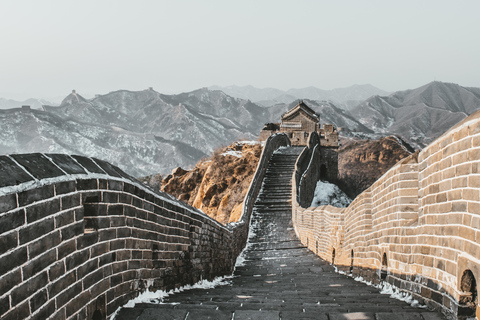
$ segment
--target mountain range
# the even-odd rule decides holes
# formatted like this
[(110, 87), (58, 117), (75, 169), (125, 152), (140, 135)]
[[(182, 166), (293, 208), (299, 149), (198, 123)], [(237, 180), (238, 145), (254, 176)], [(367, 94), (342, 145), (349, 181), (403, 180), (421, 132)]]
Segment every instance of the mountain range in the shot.
[[(173, 95), (165, 95), (150, 89), (138, 91), (121, 90), (87, 99), (75, 92), (68, 95), (59, 106), (42, 105), (42, 110), (15, 108), (0, 111), (0, 154), (41, 152), (79, 154), (95, 157), (111, 162), (136, 177), (159, 173), (164, 174), (179, 166), (190, 168), (218, 147), (228, 145), (237, 140), (255, 140), (264, 124), (270, 122), (279, 122), (282, 114), (294, 106), (298, 101), (280, 103), (267, 107), (254, 103), (252, 96), (246, 99), (236, 98), (221, 91), (204, 88), (195, 91)], [(433, 82), (416, 89), (396, 92), (386, 96), (373, 96), (348, 109), (332, 101), (309, 99), (303, 100), (320, 116), (320, 123), (333, 123), (339, 128), (342, 135), (351, 138), (373, 139), (395, 134), (419, 149), (480, 107), (480, 88), (468, 88), (449, 83)]]
[(331, 101), (347, 108), (375, 95), (386, 95), (389, 93), (369, 84), (363, 85), (355, 85), (345, 88), (339, 88), (331, 90), (324, 90), (312, 86), (310, 87), (295, 89), (291, 89), (284, 91), (272, 88), (256, 88), (252, 86), (228, 86), (224, 87), (218, 86), (212, 86), (208, 88), (211, 90), (220, 90), (233, 97), (244, 99), (248, 99), (262, 106), (271, 106), (280, 103), (290, 103), (297, 100), (302, 99), (325, 101)]
[(416, 89), (396, 92), (388, 96), (374, 96), (369, 98), (350, 110), (350, 114), (361, 123), (375, 132), (400, 135), (418, 148), (424, 147), (455, 124), (480, 108), (480, 88), (474, 88), (462, 87), (457, 84), (434, 81)]
[(42, 99), (35, 99), (33, 98), (22, 101), (18, 101), (10, 99), (0, 98), (0, 110), (3, 109), (19, 108), (22, 106), (27, 105), (34, 109), (41, 109), (43, 105), (53, 104), (52, 103), (52, 102)]
[(136, 92), (123, 90), (101, 95), (89, 100), (74, 92), (67, 96), (59, 106), (43, 106), (43, 110), (28, 110), (17, 108), (0, 111), (0, 154), (42, 152), (88, 155), (112, 162), (134, 176), (142, 176), (154, 173), (167, 173), (177, 166), (190, 167), (221, 145), (226, 145), (241, 138), (253, 141), (264, 124), (258, 119), (267, 119), (267, 110), (246, 100), (232, 98), (222, 92), (203, 89), (177, 95), (164, 95), (150, 89)]

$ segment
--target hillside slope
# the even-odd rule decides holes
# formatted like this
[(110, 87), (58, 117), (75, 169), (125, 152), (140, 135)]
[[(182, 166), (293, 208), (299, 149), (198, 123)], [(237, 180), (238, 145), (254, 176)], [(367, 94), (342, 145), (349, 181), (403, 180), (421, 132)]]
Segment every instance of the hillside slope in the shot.
[(348, 138), (343, 138), (338, 152), (339, 154), (339, 185), (346, 194), (353, 199), (359, 194), (366, 189), (378, 179), (400, 160), (412, 154), (414, 150), (410, 145), (397, 136), (387, 136), (387, 137), (374, 140), (363, 140)]
[(343, 103), (351, 100), (362, 101), (374, 95), (386, 95), (388, 93), (369, 84), (363, 85), (354, 85), (344, 88), (338, 88), (330, 90), (325, 90), (314, 87), (298, 88), (293, 88), (285, 91), (272, 88), (258, 88), (251, 86), (228, 86), (224, 87), (218, 86), (212, 86), (208, 89), (215, 90), (220, 90), (233, 97), (244, 99), (248, 99), (258, 104), (268, 107), (280, 103), (285, 103), (289, 104), (298, 99), (321, 100), (329, 100), (338, 103)]
[(439, 136), (452, 126), (480, 108), (480, 88), (466, 88), (453, 83), (432, 82), (417, 89), (397, 92), (388, 96), (373, 96), (351, 110), (351, 115), (367, 127), (376, 132), (387, 134), (396, 134), (401, 136), (418, 147), (422, 148)]
[(261, 145), (257, 143), (236, 142), (225, 148), (218, 149), (208, 158), (202, 160), (191, 170), (175, 169), (172, 174), (165, 177), (162, 182), (162, 190), (195, 207), (200, 209), (213, 218), (224, 224), (238, 221), (241, 215), (242, 203), (256, 169), (262, 149)]
[(191, 167), (217, 147), (229, 144), (241, 138), (255, 139), (269, 113), (265, 109), (245, 100), (232, 98), (220, 91), (211, 91), (203, 89), (177, 95), (164, 95), (149, 89), (135, 92), (123, 90), (99, 96), (89, 100), (74, 92), (67, 96), (58, 107), (44, 106), (44, 111), (34, 110), (27, 112), (18, 109), (0, 110), (0, 154), (42, 152), (53, 152), (75, 154), (97, 157), (117, 165), (128, 173), (137, 177), (159, 172), (163, 174), (167, 173), (177, 166)]
[[(241, 139), (255, 140), (264, 124), (270, 122), (279, 122), (282, 114), (298, 102), (276, 104), (270, 107), (262, 107), (248, 100), (234, 98), (220, 91), (204, 89), (173, 95), (164, 95), (151, 89), (140, 91), (121, 90), (87, 99), (74, 92), (66, 97), (58, 107), (44, 106), (44, 111), (36, 110), (27, 111), (19, 109), (0, 110), (0, 154), (40, 152), (58, 152), (97, 157), (115, 164), (133, 176), (144, 176), (156, 173), (166, 174), (178, 166), (189, 168), (215, 149)], [(348, 111), (329, 101), (305, 100), (307, 104), (319, 114), (321, 123), (331, 123), (337, 126), (342, 136), (375, 139), (394, 134), (400, 136), (417, 148), (421, 148), (440, 135), (467, 115), (480, 107), (480, 88), (466, 88), (453, 84), (434, 82), (417, 89), (397, 92), (389, 96), (375, 96)]]
[(181, 142), (143, 134), (111, 126), (81, 122), (74, 119), (64, 119), (52, 113), (33, 110), (26, 112), (16, 109), (0, 110), (0, 153), (4, 154), (44, 152), (49, 153), (60, 153), (84, 155), (98, 158), (116, 164), (121, 164), (122, 169), (134, 176), (143, 176), (152, 172), (167, 172), (180, 164), (187, 167), (192, 166), (201, 158), (207, 155), (206, 153)]

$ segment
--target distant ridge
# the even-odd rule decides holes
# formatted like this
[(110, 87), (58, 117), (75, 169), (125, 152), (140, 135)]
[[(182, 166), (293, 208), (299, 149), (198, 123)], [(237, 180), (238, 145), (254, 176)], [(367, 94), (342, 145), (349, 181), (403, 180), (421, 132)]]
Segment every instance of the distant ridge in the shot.
[(217, 86), (212, 86), (208, 89), (215, 90), (220, 90), (231, 96), (244, 99), (248, 99), (263, 106), (270, 106), (279, 103), (290, 103), (297, 99), (324, 100), (330, 101), (338, 103), (343, 103), (351, 100), (356, 101), (362, 101), (374, 95), (387, 95), (388, 93), (369, 84), (363, 85), (354, 85), (344, 88), (339, 88), (331, 90), (323, 90), (312, 86), (307, 88), (291, 89), (284, 91), (272, 88), (256, 88), (252, 86), (236, 86), (234, 85), (225, 87)]
[[(200, 89), (175, 95), (165, 95), (150, 89), (139, 91), (119, 90), (87, 99), (77, 92), (70, 93), (58, 107), (45, 105), (42, 110), (14, 108), (0, 111), (0, 154), (41, 152), (78, 154), (102, 159), (111, 162), (136, 177), (157, 173), (166, 174), (176, 167), (190, 168), (218, 147), (228, 145), (237, 140), (256, 140), (264, 124), (270, 122), (279, 122), (281, 115), (295, 105), (299, 99), (289, 102), (278, 102), (271, 106), (261, 106), (250, 99), (235, 98), (219, 90)], [(416, 89), (401, 91), (388, 95), (375, 95), (357, 103), (350, 100), (349, 108), (330, 100), (315, 100), (303, 98), (305, 103), (319, 114), (321, 123), (331, 123), (337, 126), (342, 136), (354, 139), (375, 139), (394, 134), (399, 136), (417, 148), (421, 148), (480, 107), (480, 88), (469, 88), (450, 83), (432, 82)]]
[(83, 98), (81, 95), (77, 94), (75, 90), (73, 90), (71, 94), (70, 94), (65, 98), (63, 100), (60, 105), (60, 107), (63, 107), (69, 105), (80, 103), (86, 103), (87, 101), (87, 99)]
[(410, 90), (396, 92), (388, 96), (373, 96), (351, 109), (351, 114), (363, 124), (376, 132), (382, 133), (397, 134), (402, 136), (419, 147), (425, 146), (452, 126), (480, 108), (480, 88), (463, 87), (457, 84), (434, 81), (418, 88)]
[(43, 105), (50, 105), (53, 103), (52, 102), (42, 99), (38, 99), (32, 98), (22, 101), (18, 101), (10, 99), (0, 98), (0, 110), (2, 109), (6, 109), (19, 108), (24, 105), (29, 105), (31, 108), (36, 109), (41, 109)]

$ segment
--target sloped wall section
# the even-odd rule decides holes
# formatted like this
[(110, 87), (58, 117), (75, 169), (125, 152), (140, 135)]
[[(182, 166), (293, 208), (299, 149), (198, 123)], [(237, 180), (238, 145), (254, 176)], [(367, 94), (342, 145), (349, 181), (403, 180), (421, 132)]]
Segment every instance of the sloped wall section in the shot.
[(238, 255), (246, 244), (253, 202), (260, 188), (266, 166), (274, 150), (289, 143), (287, 136), (278, 135), (267, 140), (256, 174), (244, 203), (244, 211), (240, 222), (224, 226), (198, 210), (164, 193), (153, 191), (110, 164), (97, 159), (56, 154), (33, 154), (0, 156), (0, 319), (105, 319), (119, 307), (145, 290), (166, 290), (231, 273)]
[(419, 153), (402, 160), (359, 196), (346, 209), (327, 206), (303, 209), (294, 196), (292, 217), (296, 232), (303, 243), (325, 260), (330, 261), (347, 272), (376, 282), (386, 280), (426, 304), (439, 309), (452, 317), (478, 314), (478, 288), (476, 284), (480, 279), (480, 111), (458, 124)]

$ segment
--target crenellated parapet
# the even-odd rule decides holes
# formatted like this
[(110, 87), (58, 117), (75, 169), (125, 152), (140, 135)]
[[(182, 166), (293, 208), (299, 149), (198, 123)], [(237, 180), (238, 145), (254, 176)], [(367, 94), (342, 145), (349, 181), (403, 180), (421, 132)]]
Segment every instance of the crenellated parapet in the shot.
[(239, 222), (224, 226), (198, 210), (164, 193), (152, 190), (113, 165), (97, 159), (59, 154), (31, 154), (0, 156), (0, 319), (93, 319), (105, 319), (119, 307), (145, 290), (169, 290), (205, 279), (211, 280), (216, 277), (231, 274), (237, 257), (246, 244), (253, 203), (260, 189), (268, 161), (275, 149), (290, 144), (286, 135), (276, 135), (266, 142), (256, 173), (244, 202), (244, 212)]
[(50, 316), (55, 319), (91, 318), (96, 311), (105, 317), (146, 288), (168, 290), (183, 285), (231, 273), (236, 257), (232, 249), (235, 245), (234, 229), (223, 226), (199, 211), (163, 193), (155, 192), (141, 184), (117, 168), (103, 161), (83, 157), (54, 154), (25, 154), (0, 157), (1, 168), (0, 193), (0, 314), (2, 319), (46, 319)]
[[(384, 280), (394, 285), (423, 303), (441, 310), (452, 318), (476, 315), (480, 317), (478, 283), (480, 276), (480, 111), (458, 124), (421, 151), (403, 159), (360, 195), (346, 208), (323, 206), (315, 208), (302, 208), (297, 199), (301, 199), (302, 195), (293, 196), (293, 223), (297, 234), (303, 243), (322, 258), (333, 263), (346, 272), (377, 283)], [(298, 174), (291, 178), (298, 179)]]

